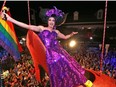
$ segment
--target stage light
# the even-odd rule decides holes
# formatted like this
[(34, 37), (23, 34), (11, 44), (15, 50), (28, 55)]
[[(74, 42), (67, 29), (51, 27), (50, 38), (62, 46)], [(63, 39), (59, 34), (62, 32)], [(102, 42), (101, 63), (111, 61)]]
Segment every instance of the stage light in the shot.
[(94, 39), (92, 38), (94, 37), (90, 37), (90, 40)]
[(26, 39), (24, 38), (21, 39), (24, 41), (26, 41)]
[(76, 45), (76, 41), (75, 40), (71, 40), (73, 41), (70, 41), (69, 45), (70, 47), (74, 47)]

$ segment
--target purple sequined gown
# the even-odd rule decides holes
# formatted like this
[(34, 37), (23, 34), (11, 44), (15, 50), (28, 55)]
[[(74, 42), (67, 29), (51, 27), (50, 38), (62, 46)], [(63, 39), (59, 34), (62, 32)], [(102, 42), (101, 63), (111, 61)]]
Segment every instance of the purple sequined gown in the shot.
[(57, 38), (56, 40), (57, 36), (57, 33), (54, 31), (51, 32), (47, 30), (43, 30), (43, 31), (39, 33), (39, 36), (44, 44), (46, 48), (47, 63), (48, 65), (50, 76), (49, 74), (51, 87), (74, 87), (75, 85), (79, 85), (85, 83), (87, 79), (86, 78), (84, 75), (84, 71), (85, 72), (83, 68), (81, 68), (81, 66), (77, 63), (75, 59), (70, 56), (59, 44)]

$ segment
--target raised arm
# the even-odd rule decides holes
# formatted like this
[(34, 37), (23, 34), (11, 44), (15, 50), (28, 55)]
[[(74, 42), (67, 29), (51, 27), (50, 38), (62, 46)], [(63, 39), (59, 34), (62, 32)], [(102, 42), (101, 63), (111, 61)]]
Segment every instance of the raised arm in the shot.
[(65, 35), (60, 32), (61, 31), (56, 30), (57, 33), (59, 38), (63, 39), (67, 39), (78, 33), (79, 32), (72, 32), (71, 34)]
[(32, 30), (38, 32), (40, 31), (45, 27), (41, 26), (29, 25), (25, 23), (18, 21), (14, 19), (7, 14), (6, 13), (2, 13), (2, 19), (4, 14), (5, 16), (6, 14), (7, 21), (9, 21), (23, 28)]

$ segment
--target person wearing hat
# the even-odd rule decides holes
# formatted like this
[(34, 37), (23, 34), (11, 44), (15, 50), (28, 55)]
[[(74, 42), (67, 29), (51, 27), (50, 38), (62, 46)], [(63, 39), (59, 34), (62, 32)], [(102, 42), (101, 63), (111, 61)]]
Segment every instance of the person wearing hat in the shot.
[(93, 83), (84, 76), (85, 70), (85, 69), (81, 67), (77, 61), (71, 56), (69, 54), (65, 49), (62, 48), (57, 39), (57, 37), (63, 39), (67, 39), (78, 33), (79, 32), (72, 32), (71, 34), (65, 35), (58, 30), (56, 29), (56, 25), (60, 25), (63, 21), (65, 17), (65, 13), (58, 9), (54, 6), (54, 8), (50, 9), (45, 9), (40, 11), (40, 17), (42, 20), (43, 21), (47, 23), (49, 25), (46, 27), (41, 25), (37, 26), (33, 25), (29, 25), (22, 22), (16, 20), (12, 18), (8, 15), (6, 13), (2, 13), (6, 15), (7, 22), (8, 21), (9, 21), (23, 28), (29, 29), (36, 32), (39, 32), (38, 35), (45, 46), (46, 50), (46, 58), (48, 67), (50, 82), (50, 87), (77, 87), (81, 85), (88, 87), (92, 87), (93, 85)]

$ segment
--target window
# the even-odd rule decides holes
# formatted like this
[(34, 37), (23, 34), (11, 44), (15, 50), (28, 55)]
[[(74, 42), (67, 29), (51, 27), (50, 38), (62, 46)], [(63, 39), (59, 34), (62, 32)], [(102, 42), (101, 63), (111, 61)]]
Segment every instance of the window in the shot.
[(97, 11), (97, 19), (103, 19), (103, 10), (101, 9)]
[(77, 11), (75, 11), (74, 14), (74, 21), (77, 21), (79, 17), (77, 16), (79, 16), (79, 12)]

